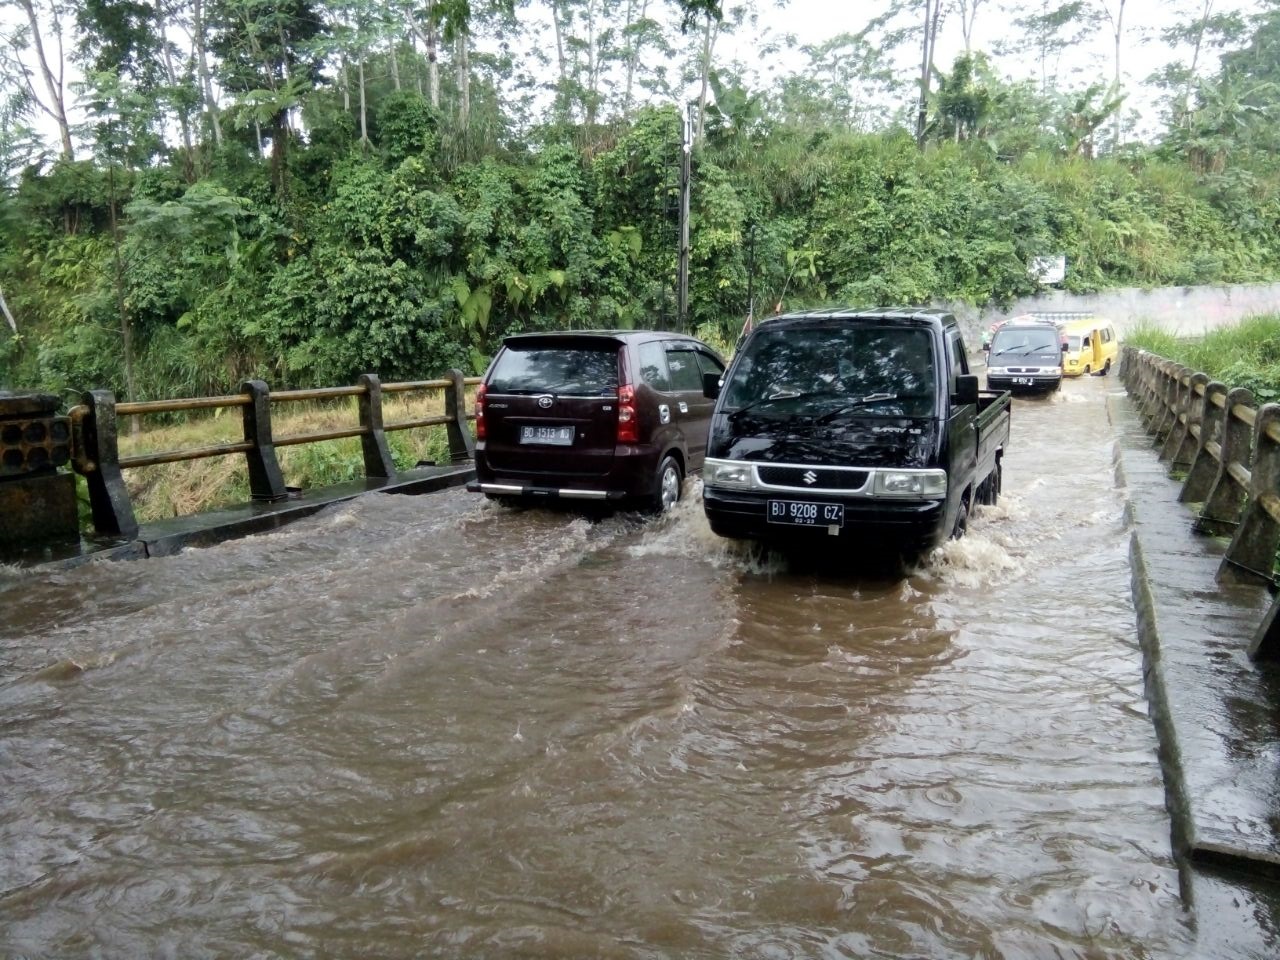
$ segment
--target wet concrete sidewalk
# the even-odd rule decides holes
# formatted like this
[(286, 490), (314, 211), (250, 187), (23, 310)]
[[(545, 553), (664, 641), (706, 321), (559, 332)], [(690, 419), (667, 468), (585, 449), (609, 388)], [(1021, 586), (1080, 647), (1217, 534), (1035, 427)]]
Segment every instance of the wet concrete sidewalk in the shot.
[(468, 461), (458, 465), (424, 466), (401, 472), (395, 479), (364, 479), (307, 490), (279, 502), (249, 502), (206, 512), (141, 524), (137, 536), (126, 539), (101, 539), (83, 538), (79, 543), (40, 547), (0, 555), (0, 563), (23, 567), (72, 567), (91, 560), (122, 560), (171, 555), (189, 547), (207, 546), (232, 539), (268, 531), (309, 516), (333, 504), (350, 500), (367, 493), (424, 494), (464, 484), (474, 477), (474, 463)]
[(1181, 485), (1158, 458), (1154, 440), (1145, 430), (1135, 405), (1122, 393), (1108, 397), (1108, 412), (1117, 436), (1117, 480), (1126, 491), (1130, 521), (1134, 600), (1144, 658), (1147, 692), (1158, 734), (1176, 848), (1183, 866), (1183, 893), (1196, 923), (1198, 956), (1223, 958), (1280, 956), (1280, 668), (1251, 662), (1245, 650), (1273, 599), (1264, 587), (1223, 585), (1214, 579), (1227, 544), (1192, 531), (1193, 508), (1177, 501)]

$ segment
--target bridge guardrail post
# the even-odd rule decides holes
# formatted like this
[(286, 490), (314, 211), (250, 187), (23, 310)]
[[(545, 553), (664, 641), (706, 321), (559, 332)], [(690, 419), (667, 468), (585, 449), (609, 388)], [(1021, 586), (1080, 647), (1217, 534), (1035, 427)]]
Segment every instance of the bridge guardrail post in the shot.
[[(1227, 394), (1227, 387), (1221, 381), (1206, 382), (1199, 415), (1199, 434), (1186, 480), (1179, 496), (1180, 502), (1203, 503), (1208, 498), (1218, 471), (1218, 460), (1213, 451), (1221, 449), (1226, 411), (1225, 401)], [(1222, 407), (1214, 402), (1215, 397), (1222, 397)]]
[(268, 384), (260, 380), (250, 380), (242, 383), (241, 392), (249, 396), (251, 403), (243, 407), (243, 440), (253, 446), (246, 452), (251, 498), (256, 501), (272, 502), (287, 499), (288, 492), (276, 455), (272, 435), (270, 396)]
[(90, 390), (81, 395), (88, 412), (79, 425), (79, 434), (85, 448), (75, 456), (75, 469), (86, 478), (94, 527), (97, 534), (131, 538), (138, 534), (138, 525), (132, 508), (130, 496), (119, 465), (118, 426), (114, 395), (108, 390)]
[(1162, 446), (1166, 438), (1175, 414), (1177, 381), (1172, 362), (1163, 359), (1158, 363), (1159, 375), (1159, 406), (1153, 432), (1155, 446)]
[(1255, 418), (1249, 488), (1240, 521), (1218, 571), (1218, 579), (1239, 582), (1259, 582), (1274, 584), (1273, 565), (1280, 542), (1280, 442), (1271, 439), (1270, 431), (1280, 435), (1280, 404), (1265, 404), (1258, 410)]
[(1259, 661), (1272, 661), (1280, 659), (1280, 597), (1276, 597), (1251, 641), (1247, 652), (1251, 659)]
[(1188, 409), (1184, 379), (1191, 371), (1182, 365), (1174, 364), (1171, 370), (1173, 378), (1171, 393), (1170, 415), (1167, 421), (1167, 431), (1158, 453), (1158, 460), (1170, 460), (1174, 451), (1181, 441), (1180, 435), (1184, 418)]
[(1193, 527), (1196, 531), (1215, 536), (1227, 536), (1234, 533), (1247, 492), (1233, 474), (1231, 468), (1234, 463), (1249, 468), (1252, 454), (1252, 430), (1231, 412), (1236, 405), (1253, 405), (1253, 394), (1245, 388), (1234, 388), (1227, 393), (1218, 471), (1213, 486)]
[(395, 479), (397, 475), (393, 457), (390, 452), (383, 426), (381, 381), (377, 374), (365, 373), (358, 378), (358, 383), (365, 391), (358, 396), (359, 420), (364, 432), (361, 436), (365, 478)]
[(475, 443), (471, 428), (466, 416), (465, 401), (465, 376), (459, 369), (449, 369), (447, 377), (451, 382), (445, 389), (445, 414), (449, 419), (446, 425), (451, 461), (457, 463), (474, 459), (475, 455)]
[(1203, 417), (1203, 390), (1209, 379), (1207, 375), (1184, 367), (1186, 379), (1182, 395), (1181, 412), (1177, 423), (1166, 446), (1171, 468), (1190, 467), (1196, 446), (1196, 436), (1200, 431), (1200, 424)]

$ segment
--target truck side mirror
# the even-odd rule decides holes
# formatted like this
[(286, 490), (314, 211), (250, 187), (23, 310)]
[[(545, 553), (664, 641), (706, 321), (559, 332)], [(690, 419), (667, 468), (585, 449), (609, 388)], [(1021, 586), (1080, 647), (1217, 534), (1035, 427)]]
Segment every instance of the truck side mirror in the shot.
[(720, 383), (722, 374), (713, 372), (703, 373), (703, 396), (709, 399), (714, 399), (718, 398), (720, 391)]
[(961, 374), (956, 377), (956, 388), (954, 398), (954, 402), (961, 405), (968, 404), (977, 404), (979, 400), (979, 377), (975, 374)]

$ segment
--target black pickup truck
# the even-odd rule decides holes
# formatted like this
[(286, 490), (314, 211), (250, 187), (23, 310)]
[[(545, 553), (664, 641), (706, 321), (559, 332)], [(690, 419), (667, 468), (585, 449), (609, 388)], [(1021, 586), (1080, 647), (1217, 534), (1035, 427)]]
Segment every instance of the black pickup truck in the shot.
[(760, 324), (743, 344), (722, 379), (707, 375), (703, 391), (718, 398), (712, 417), (703, 477), (704, 509), (712, 529), (721, 536), (788, 546), (845, 543), (852, 549), (917, 555), (947, 538), (963, 535), (972, 505), (994, 503), (1000, 492), (1003, 454), (1010, 435), (1010, 394), (979, 391), (978, 376), (971, 374), (961, 332), (953, 315), (935, 311), (827, 309), (779, 316)]

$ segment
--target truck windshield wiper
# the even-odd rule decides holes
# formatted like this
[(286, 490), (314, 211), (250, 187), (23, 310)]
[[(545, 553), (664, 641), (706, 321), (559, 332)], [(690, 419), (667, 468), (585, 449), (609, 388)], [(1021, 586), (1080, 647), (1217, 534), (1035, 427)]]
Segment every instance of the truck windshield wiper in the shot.
[(903, 399), (915, 399), (915, 397), (908, 398), (897, 394), (883, 393), (873, 393), (847, 402), (816, 419), (816, 423), (823, 424), (827, 423), (841, 415), (859, 407), (881, 402)]
[(758, 398), (727, 414), (727, 417), (731, 420), (735, 419), (742, 414), (761, 405), (782, 400), (803, 400), (815, 397), (837, 395), (832, 391), (828, 390), (814, 391), (803, 391), (781, 390)]

